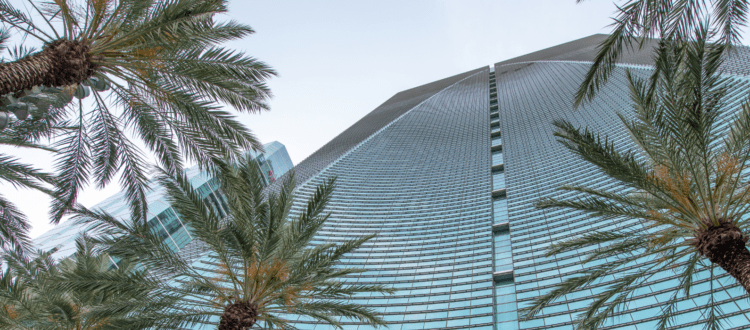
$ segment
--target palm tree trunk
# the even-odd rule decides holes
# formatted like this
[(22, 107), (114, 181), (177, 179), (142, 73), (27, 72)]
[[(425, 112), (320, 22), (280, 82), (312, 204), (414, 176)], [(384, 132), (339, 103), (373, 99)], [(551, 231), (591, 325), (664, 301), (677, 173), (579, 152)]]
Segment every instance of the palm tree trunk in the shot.
[(92, 61), (88, 43), (75, 40), (60, 39), (45, 45), (41, 51), (27, 56), (13, 62), (0, 63), (0, 96), (11, 93), (15, 94), (36, 86), (62, 87), (83, 82), (94, 74), (96, 66)]
[(746, 243), (748, 239), (736, 225), (729, 221), (721, 220), (719, 226), (711, 225), (697, 234), (693, 245), (697, 248), (700, 253), (706, 257), (712, 262), (718, 265), (737, 280), (750, 295), (750, 252), (746, 247)]
[(218, 330), (245, 330), (251, 328), (256, 323), (258, 314), (258, 305), (254, 303), (241, 301), (230, 305), (225, 308), (224, 312), (221, 316)]

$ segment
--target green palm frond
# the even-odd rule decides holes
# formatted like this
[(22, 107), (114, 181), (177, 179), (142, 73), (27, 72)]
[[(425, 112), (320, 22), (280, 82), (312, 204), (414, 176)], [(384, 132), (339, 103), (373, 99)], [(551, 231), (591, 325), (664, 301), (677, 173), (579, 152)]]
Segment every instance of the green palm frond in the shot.
[[(0, 182), (10, 185), (17, 189), (22, 188), (39, 190), (53, 196), (52, 186), (57, 182), (57, 177), (26, 164), (20, 163), (18, 159), (8, 155), (0, 154)], [(24, 214), (5, 196), (0, 193), (0, 247), (23, 250), (28, 248), (30, 242), (28, 234), (30, 227)], [(54, 151), (53, 149), (26, 141), (0, 135), (0, 145), (19, 148), (36, 149)]]
[(17, 158), (0, 154), (0, 180), (7, 182), (17, 188), (31, 188), (40, 190), (51, 194), (51, 190), (43, 184), (52, 184), (56, 183), (56, 178), (52, 175), (39, 170), (25, 164), (19, 163)]
[[(646, 80), (628, 73), (633, 111), (623, 111), (620, 117), (631, 143), (615, 142), (592, 131), (576, 127), (568, 121), (557, 121), (555, 134), (563, 145), (609, 178), (616, 186), (600, 189), (583, 186), (563, 186), (567, 198), (548, 198), (537, 202), (539, 208), (561, 208), (585, 213), (595, 218), (606, 218), (622, 222), (622, 226), (595, 231), (554, 243), (547, 249), (547, 257), (571, 251), (584, 251), (583, 272), (565, 275), (561, 283), (547, 291), (523, 308), (526, 319), (545, 314), (545, 308), (564, 300), (568, 294), (582, 290), (593, 290), (590, 303), (575, 321), (578, 329), (597, 329), (626, 309), (629, 303), (639, 298), (637, 291), (663, 277), (674, 278), (678, 283), (662, 308), (657, 327), (662, 330), (673, 326), (679, 311), (678, 304), (694, 294), (695, 282), (710, 271), (708, 301), (703, 308), (701, 317), (706, 329), (721, 329), (725, 321), (723, 310), (713, 297), (714, 269), (718, 265), (748, 291), (748, 278), (734, 269), (750, 262), (750, 254), (742, 238), (750, 229), (747, 222), (750, 200), (746, 171), (750, 163), (750, 113), (747, 100), (733, 116), (727, 98), (734, 83), (720, 71), (725, 52), (723, 44), (712, 44), (708, 25), (700, 25), (692, 37), (683, 41), (667, 40), (661, 44), (667, 56), (657, 61), (657, 76)], [(727, 262), (715, 257), (705, 243), (706, 235), (716, 228), (737, 228), (740, 247), (720, 253), (748, 256), (746, 261)]]
[(25, 249), (30, 245), (30, 238), (28, 234), (30, 227), (24, 214), (12, 203), (1, 194), (0, 195), (0, 245), (2, 248)]
[(4, 51), (8, 50), (7, 42), (11, 37), (10, 31), (8, 29), (0, 27), (0, 52), (4, 52)]
[[(671, 54), (667, 53), (668, 49), (656, 39), (680, 42), (695, 41), (694, 31), (702, 28), (703, 25), (707, 25), (707, 30), (714, 30), (718, 33), (711, 39), (724, 46), (721, 50), (728, 50), (731, 46), (740, 44), (742, 28), (747, 24), (748, 0), (715, 0), (707, 1), (663, 0), (630, 0), (618, 7), (616, 16), (613, 20), (611, 33), (600, 45), (592, 65), (575, 95), (574, 104), (578, 106), (592, 99), (596, 93), (607, 81), (619, 59), (626, 51), (642, 50), (652, 42), (659, 43), (653, 51), (657, 68), (651, 78), (656, 79), (661, 72), (658, 64), (665, 61)], [(579, 4), (585, 0), (576, 0)]]

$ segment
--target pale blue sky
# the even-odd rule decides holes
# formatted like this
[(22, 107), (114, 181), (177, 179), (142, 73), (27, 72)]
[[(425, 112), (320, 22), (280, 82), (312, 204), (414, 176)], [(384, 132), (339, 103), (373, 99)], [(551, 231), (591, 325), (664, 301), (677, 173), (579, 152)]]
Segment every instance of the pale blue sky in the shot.
[(271, 103), (272, 109), (269, 113), (243, 116), (243, 121), (264, 141), (278, 140), (286, 145), (295, 165), (397, 92), (534, 51), (593, 34), (606, 32), (614, 7), (610, 1), (590, 1), (577, 6), (574, 0), (432, 1), (278, 1), (235, 1), (230, 8), (231, 18), (250, 24), (257, 34), (233, 45), (272, 65), (281, 75), (269, 83), (275, 96)]
[[(275, 96), (271, 103), (272, 111), (260, 114), (242, 114), (241, 119), (264, 143), (276, 140), (285, 144), (294, 163), (298, 163), (397, 92), (500, 61), (597, 33), (607, 33), (615, 7), (610, 0), (588, 1), (576, 6), (575, 0), (530, 0), (382, 1), (331, 1), (233, 0), (228, 17), (251, 25), (257, 33), (231, 45), (268, 63), (281, 74), (269, 83)], [(12, 192), (13, 187), (1, 186), (2, 191), (21, 207), (33, 222), (32, 238), (52, 228), (47, 217), (49, 201), (43, 194), (26, 191)], [(119, 187), (114, 184), (100, 191), (91, 188), (81, 194), (79, 201), (89, 207), (118, 191)], [(35, 156), (23, 158), (36, 165), (49, 168), (50, 157)]]

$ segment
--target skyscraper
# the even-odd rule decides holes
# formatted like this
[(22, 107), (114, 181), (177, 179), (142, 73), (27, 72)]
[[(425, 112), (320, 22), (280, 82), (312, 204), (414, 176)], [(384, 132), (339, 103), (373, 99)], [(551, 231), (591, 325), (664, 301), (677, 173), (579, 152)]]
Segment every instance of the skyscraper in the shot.
[[(167, 201), (164, 189), (153, 181), (150, 186), (151, 190), (147, 193), (148, 211), (149, 216), (148, 225), (163, 238), (167, 245), (172, 249), (181, 253), (194, 253), (196, 258), (202, 254), (201, 250), (194, 251), (187, 246), (193, 240), (188, 229), (182, 222)], [(67, 257), (76, 252), (75, 239), (88, 230), (86, 226), (68, 220), (33, 240), (38, 249), (46, 251), (55, 247), (59, 250), (53, 255), (58, 259)], [(248, 151), (248, 155), (257, 161), (259, 166), (263, 170), (267, 184), (272, 183), (277, 176), (281, 176), (291, 169), (293, 165), (284, 145), (276, 141), (264, 144), (264, 153)], [(196, 166), (184, 171), (191, 183), (200, 194), (206, 203), (219, 211), (222, 215), (226, 215), (222, 201), (222, 196), (217, 182)], [(129, 217), (130, 213), (124, 192), (120, 192), (93, 206), (92, 209), (103, 210), (119, 219), (125, 219)]]
[[(314, 191), (315, 186), (331, 176), (337, 176), (337, 187), (329, 207), (332, 214), (316, 242), (337, 242), (375, 232), (378, 236), (345, 260), (348, 266), (367, 268), (367, 272), (346, 278), (347, 282), (387, 284), (400, 290), (393, 296), (361, 295), (351, 299), (381, 311), (392, 329), (572, 329), (572, 320), (606, 283), (568, 295), (567, 300), (554, 303), (537, 318), (519, 322), (518, 309), (568, 276), (583, 270), (581, 250), (545, 258), (545, 249), (549, 243), (591, 230), (640, 225), (631, 219), (601, 220), (568, 210), (537, 210), (533, 204), (541, 198), (560, 194), (557, 188), (564, 184), (609, 185), (613, 184), (554, 140), (552, 121), (561, 117), (623, 141), (627, 138), (616, 113), (630, 111), (629, 91), (624, 77), (627, 69), (638, 75), (648, 75), (651, 58), (650, 51), (625, 53), (609, 82), (591, 103), (574, 111), (572, 97), (594, 57), (597, 45), (605, 36), (595, 35), (458, 75), (398, 93), (295, 167), (299, 183), (297, 209)], [(724, 310), (732, 327), (746, 328), (750, 322), (745, 314), (750, 308), (743, 290), (723, 272), (712, 288), (706, 280), (707, 269), (695, 283), (691, 296), (679, 304), (679, 328), (701, 328), (701, 309), (712, 290)], [(676, 283), (667, 270), (642, 287), (627, 306), (605, 329), (653, 329), (662, 304), (671, 294)], [(742, 48), (725, 67), (725, 72), (743, 88), (748, 82), (747, 49)], [(295, 325), (301, 329), (327, 329), (331, 328), (300, 317)], [(372, 329), (364, 324), (346, 323), (345, 329)], [(729, 106), (736, 107), (740, 99), (736, 92)]]

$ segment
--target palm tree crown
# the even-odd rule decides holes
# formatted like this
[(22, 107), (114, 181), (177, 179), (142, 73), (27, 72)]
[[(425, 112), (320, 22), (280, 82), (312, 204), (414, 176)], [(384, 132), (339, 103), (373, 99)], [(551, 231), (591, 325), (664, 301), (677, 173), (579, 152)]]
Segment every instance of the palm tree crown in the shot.
[(229, 211), (229, 216), (221, 218), (219, 211), (206, 205), (185, 176), (162, 171), (158, 178), (159, 183), (166, 189), (169, 201), (191, 232), (192, 238), (204, 245), (207, 253), (202, 259), (192, 265), (163, 245), (161, 238), (134, 222), (124, 224), (104, 214), (88, 211), (81, 215), (81, 219), (94, 224), (113, 238), (102, 240), (111, 247), (108, 251), (114, 255), (126, 258), (138, 258), (145, 267), (182, 283), (171, 287), (186, 297), (179, 307), (186, 315), (203, 315), (201, 322), (215, 323), (217, 317), (219, 329), (247, 329), (257, 324), (280, 329), (292, 329), (290, 316), (305, 316), (336, 326), (340, 325), (340, 318), (351, 318), (379, 326), (384, 322), (369, 308), (344, 301), (351, 295), (371, 292), (390, 293), (394, 290), (378, 285), (347, 285), (341, 280), (342, 276), (363, 272), (365, 269), (345, 268), (340, 266), (338, 261), (346, 254), (356, 249), (373, 236), (368, 236), (338, 244), (331, 243), (311, 245), (313, 239), (328, 217), (324, 210), (334, 189), (334, 179), (320, 186), (300, 214), (291, 214), (295, 184), (293, 175), (283, 182), (278, 193), (264, 194), (264, 182), (257, 163), (248, 157), (235, 164), (216, 160), (215, 176), (221, 187), (223, 202)]
[[(15, 143), (37, 143), (50, 139), (56, 151), (55, 166), (59, 173), (54, 194), (53, 222), (57, 222), (72, 207), (81, 188), (89, 184), (102, 188), (119, 175), (119, 182), (124, 188), (134, 218), (146, 218), (147, 166), (145, 155), (130, 137), (139, 139), (166, 170), (175, 174), (182, 169), (183, 155), (197, 163), (208, 164), (213, 157), (235, 157), (242, 149), (263, 149), (256, 138), (227, 111), (222, 109), (217, 102), (225, 103), (240, 111), (258, 111), (266, 109), (270, 91), (263, 82), (276, 74), (266, 64), (244, 54), (219, 46), (224, 42), (244, 37), (254, 32), (250, 27), (233, 21), (216, 21), (215, 16), (227, 11), (227, 0), (70, 0), (46, 1), (26, 0), (25, 10), (15, 8), (6, 0), (0, 0), (0, 44), (9, 42), (13, 32), (29, 41), (35, 40), (42, 44), (40, 51), (21, 46), (13, 49), (2, 47), (10, 56), (0, 58), (0, 141), (11, 140)], [(4, 158), (0, 160), (0, 175), (7, 181), (10, 164)]]
[[(639, 219), (642, 226), (595, 232), (553, 244), (547, 256), (578, 249), (589, 252), (584, 262), (593, 264), (580, 275), (571, 276), (525, 308), (528, 317), (539, 314), (544, 307), (572, 292), (608, 283), (590, 302), (577, 321), (580, 329), (595, 329), (631, 300), (637, 290), (666, 273), (677, 277), (678, 285), (662, 311), (658, 328), (663, 329), (671, 325), (679, 303), (688, 297), (699, 272), (708, 269), (711, 273), (710, 284), (714, 283), (714, 268), (718, 266), (735, 279), (746, 291), (750, 293), (750, 253), (746, 247), (750, 222), (750, 188), (747, 175), (750, 158), (750, 106), (746, 102), (732, 120), (726, 102), (733, 81), (721, 75), (719, 69), (726, 54), (723, 45), (707, 43), (711, 36), (703, 25), (691, 42), (664, 41), (667, 56), (657, 63), (658, 79), (654, 85), (628, 73), (635, 116), (622, 114), (621, 119), (633, 142), (630, 149), (619, 146), (591, 131), (578, 129), (565, 120), (554, 123), (560, 129), (556, 134), (564, 145), (619, 184), (613, 189), (596, 189), (583, 186), (566, 186), (561, 189), (578, 193), (578, 197), (570, 199), (548, 199), (538, 202), (540, 208), (564, 208), (580, 210), (597, 217)], [(720, 329), (722, 310), (712, 297), (705, 306), (704, 320), (708, 329)]]

